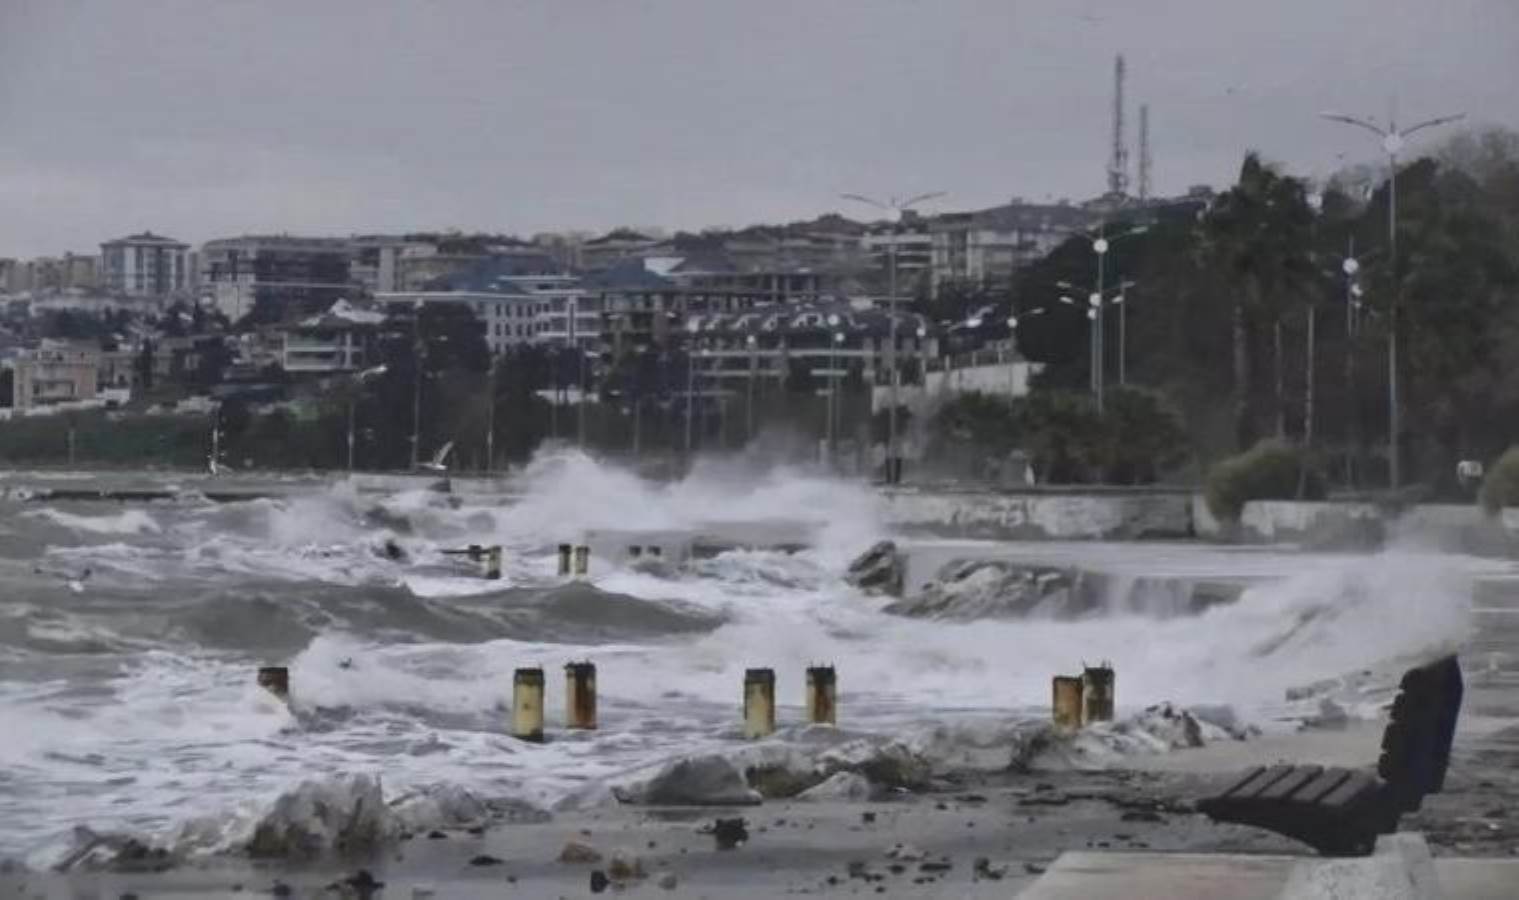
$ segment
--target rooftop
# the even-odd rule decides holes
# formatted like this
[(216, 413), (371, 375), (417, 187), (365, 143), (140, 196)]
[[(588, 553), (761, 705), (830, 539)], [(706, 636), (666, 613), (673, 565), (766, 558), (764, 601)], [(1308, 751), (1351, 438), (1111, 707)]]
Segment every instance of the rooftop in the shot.
[(582, 279), (581, 284), (590, 291), (661, 291), (674, 289), (674, 282), (649, 265), (654, 259), (633, 258), (618, 261), (604, 270), (588, 273)]
[(562, 267), (548, 254), (515, 254), (497, 255), (484, 258), (458, 271), (431, 280), (424, 285), (424, 290), (472, 293), (491, 293), (509, 295), (525, 295), (529, 293), (516, 283), (517, 279), (540, 277), (567, 277)]
[(171, 238), (161, 235), (156, 235), (149, 231), (145, 231), (141, 233), (101, 243), (103, 247), (127, 245), (147, 245), (166, 246), (178, 248), (188, 248), (189, 245)]

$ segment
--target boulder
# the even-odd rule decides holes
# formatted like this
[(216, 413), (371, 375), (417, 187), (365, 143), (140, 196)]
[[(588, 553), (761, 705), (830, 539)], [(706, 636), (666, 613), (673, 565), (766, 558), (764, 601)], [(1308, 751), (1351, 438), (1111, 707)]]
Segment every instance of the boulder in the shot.
[(590, 845), (575, 841), (569, 841), (563, 848), (558, 858), (561, 863), (570, 864), (585, 864), (599, 862), (602, 858), (600, 852)]
[(933, 579), (916, 595), (893, 602), (885, 608), (885, 612), (909, 617), (959, 621), (1020, 618), (1043, 616), (1055, 618), (1074, 618), (1090, 611), (1098, 601), (1094, 591), (1087, 590), (1081, 573), (1073, 570), (1019, 563), (1005, 560), (957, 559), (940, 568)]
[(834, 774), (822, 782), (800, 793), (796, 799), (818, 801), (865, 801), (876, 799), (881, 793), (866, 777), (857, 773), (840, 771)]
[(824, 753), (819, 759), (821, 766), (830, 776), (839, 772), (848, 772), (862, 776), (872, 785), (880, 789), (924, 790), (931, 786), (933, 771), (932, 761), (922, 753), (898, 741), (883, 743), (865, 740), (839, 746)]
[(394, 836), (397, 830), (396, 821), (384, 800), (379, 779), (369, 775), (355, 774), (305, 782), (278, 797), (268, 812), (258, 821), (246, 846), (248, 854), (255, 857), (311, 857), (328, 851), (349, 852), (372, 851)]
[(905, 559), (891, 540), (884, 540), (875, 544), (852, 562), (846, 571), (845, 578), (849, 583), (869, 593), (902, 596), (905, 577)]
[(640, 858), (630, 850), (620, 849), (613, 852), (608, 866), (607, 873), (613, 882), (624, 882), (646, 878), (646, 872)]
[(730, 759), (713, 754), (680, 759), (667, 765), (646, 782), (613, 789), (620, 802), (651, 805), (755, 805), (763, 801), (761, 795), (749, 787), (743, 772)]

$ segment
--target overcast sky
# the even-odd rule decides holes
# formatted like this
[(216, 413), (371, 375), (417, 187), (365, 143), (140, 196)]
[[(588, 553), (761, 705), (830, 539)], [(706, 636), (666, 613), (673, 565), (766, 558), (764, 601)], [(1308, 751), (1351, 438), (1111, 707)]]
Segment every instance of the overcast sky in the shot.
[(1140, 100), (1150, 103), (1155, 191), (1229, 182), (1248, 148), (1318, 177), (1373, 155), (1370, 136), (1315, 118), (1326, 107), (1385, 116), (1393, 93), (1404, 121), (1463, 110), (1476, 122), (1519, 126), (1519, 0), (826, 0), (542, 0), (224, 2), (220, 0), (0, 0), (0, 257), (96, 251), (100, 241), (147, 228), (191, 242), (246, 232), (347, 233), (450, 228), (532, 232), (632, 224), (690, 228), (804, 218), (832, 210), (859, 214), (835, 195), (947, 192), (937, 209), (982, 207), (1017, 196), (1035, 200), (1090, 197), (1105, 188), (1114, 53), (1127, 54), (1131, 143)]

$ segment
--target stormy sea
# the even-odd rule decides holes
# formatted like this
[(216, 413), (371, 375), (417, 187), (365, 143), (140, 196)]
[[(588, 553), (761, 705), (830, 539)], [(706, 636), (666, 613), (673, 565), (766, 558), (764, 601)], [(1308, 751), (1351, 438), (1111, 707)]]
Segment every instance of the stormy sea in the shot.
[[(632, 776), (685, 753), (743, 751), (740, 710), (745, 669), (775, 669), (780, 729), (767, 747), (802, 751), (818, 737), (802, 723), (805, 667), (831, 663), (839, 674), (839, 728), (854, 739), (903, 741), (952, 762), (984, 753), (1004, 760), (1020, 729), (1050, 718), (1050, 677), (1105, 660), (1117, 671), (1119, 718), (1164, 701), (1196, 710), (1231, 740), (1317, 713), (1326, 701), (1301, 685), (1339, 684), (1342, 713), (1385, 699), (1400, 660), (1466, 639), (1473, 580), (1498, 563), (1405, 551), (1363, 556), (1224, 550), (1187, 544), (1070, 544), (1012, 547), (1051, 564), (1116, 571), (1099, 602), (1075, 615), (920, 617), (888, 611), (893, 598), (864, 593), (842, 577), (852, 558), (887, 536), (920, 561), (1007, 551), (1011, 545), (897, 534), (879, 490), (806, 471), (733, 462), (702, 464), (681, 481), (655, 482), (573, 452), (558, 452), (478, 490), (435, 491), (422, 482), (378, 488), (352, 479), (308, 479), (252, 500), (212, 500), (190, 490), (156, 502), (48, 499), (8, 489), (0, 536), (0, 857), (37, 869), (69, 864), (86, 841), (122, 834), (187, 855), (235, 852), (292, 797), (373, 775), (410, 829), (446, 823), (465, 802), (502, 810), (546, 811), (606, 802)], [(529, 665), (547, 671), (547, 742), (527, 743), (509, 736), (513, 670)], [(599, 729), (565, 731), (562, 666), (585, 659), (598, 665)], [(632, 559), (604, 548), (642, 533), (673, 541), (699, 532), (740, 536), (688, 558)], [(1235, 577), (1243, 587), (1230, 601), (1179, 609), (1153, 581)], [(446, 552), (472, 544), (503, 547), (501, 579), (483, 579), (475, 562)], [(585, 578), (560, 576), (557, 546), (567, 542), (594, 546)], [(256, 685), (256, 669), (289, 666), (289, 703)], [(1111, 752), (1164, 752), (1167, 742), (1112, 740)], [(745, 528), (768, 528), (785, 539), (744, 543)], [(934, 564), (920, 564), (908, 592), (932, 577)], [(87, 485), (92, 474), (46, 476)]]

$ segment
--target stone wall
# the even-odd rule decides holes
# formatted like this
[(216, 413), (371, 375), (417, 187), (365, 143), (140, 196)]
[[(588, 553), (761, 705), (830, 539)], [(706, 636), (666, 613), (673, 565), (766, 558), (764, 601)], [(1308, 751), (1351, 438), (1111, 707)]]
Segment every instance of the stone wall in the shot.
[(905, 530), (966, 537), (1026, 540), (1136, 539), (1184, 538), (1192, 535), (1190, 495), (1184, 492), (1076, 493), (1032, 492), (929, 492), (903, 489), (885, 491), (887, 522)]
[(1486, 555), (1519, 555), (1519, 509), (1505, 510), (1501, 517), (1488, 517), (1475, 505), (1429, 504), (1399, 509), (1367, 502), (1251, 501), (1244, 506), (1239, 523), (1221, 523), (1210, 513), (1201, 494), (1167, 490), (1013, 491), (920, 490), (904, 488), (884, 491), (887, 523), (905, 531), (956, 537), (1011, 540), (1123, 540), (1187, 538), (1249, 544), (1291, 544), (1310, 549), (1335, 550), (1374, 549), (1390, 542), (1411, 544), (1422, 548)]
[(1519, 549), (1519, 509), (1506, 509), (1501, 517), (1489, 517), (1476, 505), (1426, 504), (1401, 509), (1365, 502), (1339, 501), (1253, 501), (1246, 503), (1238, 523), (1221, 523), (1211, 515), (1201, 494), (1192, 498), (1191, 518), (1197, 538), (1244, 543), (1290, 543), (1313, 549), (1356, 549), (1377, 547), (1389, 542), (1404, 543), (1430, 549), (1488, 555), (1508, 555)]

